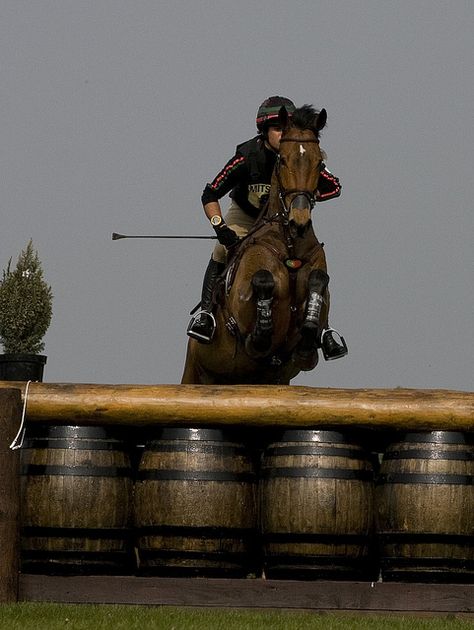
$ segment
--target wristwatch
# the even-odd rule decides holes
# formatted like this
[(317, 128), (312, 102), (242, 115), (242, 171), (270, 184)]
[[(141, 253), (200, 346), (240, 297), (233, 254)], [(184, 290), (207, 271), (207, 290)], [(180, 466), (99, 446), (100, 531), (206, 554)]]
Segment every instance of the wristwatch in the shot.
[(217, 227), (221, 225), (223, 222), (223, 220), (221, 216), (217, 215), (213, 215), (210, 219), (210, 223), (211, 223), (213, 227)]

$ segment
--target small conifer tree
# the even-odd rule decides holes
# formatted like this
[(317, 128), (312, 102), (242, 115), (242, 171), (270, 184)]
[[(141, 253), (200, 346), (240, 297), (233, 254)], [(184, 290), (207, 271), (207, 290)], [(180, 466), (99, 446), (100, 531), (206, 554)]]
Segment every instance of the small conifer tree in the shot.
[(11, 257), (7, 266), (3, 271), (3, 277), (0, 283), (0, 340), (6, 354), (39, 354), (44, 348), (43, 338), (51, 322), (52, 310), (52, 294), (51, 287), (47, 285), (43, 278), (43, 270), (37, 253), (33, 247), (31, 239), (26, 248), (21, 252), (15, 269), (11, 270)]

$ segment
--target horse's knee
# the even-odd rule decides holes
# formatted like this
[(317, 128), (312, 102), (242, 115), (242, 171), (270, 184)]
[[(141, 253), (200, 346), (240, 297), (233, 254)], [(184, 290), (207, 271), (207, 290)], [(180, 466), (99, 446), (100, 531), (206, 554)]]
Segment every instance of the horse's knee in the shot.
[(315, 292), (322, 296), (329, 283), (329, 276), (324, 270), (320, 269), (314, 269), (310, 274), (308, 280), (308, 285), (309, 293)]
[(253, 275), (251, 282), (254, 296), (256, 299), (256, 318), (253, 330), (246, 341), (246, 347), (247, 351), (250, 356), (263, 356), (270, 350), (273, 330), (272, 307), (273, 294), (275, 283), (273, 276), (268, 270), (260, 270)]
[(262, 269), (256, 272), (253, 276), (251, 282), (254, 293), (258, 300), (272, 299), (273, 291), (275, 286), (275, 282), (272, 274), (267, 270)]
[(259, 270), (252, 278), (252, 284), (254, 295), (256, 296), (257, 318), (256, 327), (260, 333), (271, 331), (273, 327), (272, 318), (272, 308), (273, 294), (275, 283), (273, 276), (268, 270)]

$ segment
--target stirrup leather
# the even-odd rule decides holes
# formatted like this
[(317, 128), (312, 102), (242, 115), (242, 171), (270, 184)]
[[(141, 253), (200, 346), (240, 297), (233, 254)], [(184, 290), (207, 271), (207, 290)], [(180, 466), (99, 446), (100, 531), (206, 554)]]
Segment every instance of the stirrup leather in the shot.
[[(202, 310), (193, 317), (190, 322), (187, 329), (187, 335), (201, 342), (207, 343), (211, 342), (214, 336), (217, 324), (213, 313)], [(205, 335), (200, 332), (193, 329), (196, 324), (201, 320), (201, 317), (207, 318), (209, 321), (205, 322), (211, 329), (209, 336)]]
[[(321, 347), (324, 358), (327, 361), (334, 360), (340, 358), (348, 354), (348, 350), (347, 345), (343, 336), (336, 330), (332, 328), (328, 328), (323, 331), (321, 335), (320, 342)], [(327, 351), (327, 349), (325, 346), (325, 337), (329, 334), (336, 334), (339, 339), (340, 340), (334, 339), (335, 343), (343, 350), (335, 356), (331, 356)]]

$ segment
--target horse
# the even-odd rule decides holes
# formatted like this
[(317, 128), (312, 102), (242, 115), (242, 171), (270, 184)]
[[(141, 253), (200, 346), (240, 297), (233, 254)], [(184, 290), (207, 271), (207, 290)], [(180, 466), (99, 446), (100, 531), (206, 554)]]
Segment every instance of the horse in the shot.
[(318, 112), (308, 105), (297, 109), (290, 119), (284, 107), (278, 112), (282, 133), (279, 151), (272, 176), (269, 198), (261, 217), (229, 258), (228, 264), (218, 285), (214, 312), (217, 328), (211, 344), (203, 344), (192, 338), (188, 340), (186, 358), (181, 384), (288, 384), (299, 372), (313, 370), (317, 364), (321, 335), (328, 327), (329, 299), (327, 266), (324, 250), (314, 231), (311, 214), (316, 199), (318, 180), (324, 156), (319, 143), (320, 130), (326, 125), (327, 115), (325, 108)]

